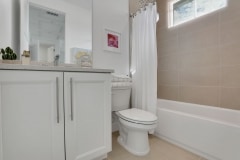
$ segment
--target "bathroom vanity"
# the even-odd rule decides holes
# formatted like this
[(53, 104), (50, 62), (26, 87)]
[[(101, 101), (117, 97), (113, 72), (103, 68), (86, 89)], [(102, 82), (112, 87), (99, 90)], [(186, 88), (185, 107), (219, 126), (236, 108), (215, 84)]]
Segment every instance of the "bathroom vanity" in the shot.
[(112, 70), (96, 69), (85, 69), (72, 67), (56, 66), (44, 66), (4, 65), (0, 64), (0, 160), (83, 160), (102, 159), (111, 149), (111, 74)]

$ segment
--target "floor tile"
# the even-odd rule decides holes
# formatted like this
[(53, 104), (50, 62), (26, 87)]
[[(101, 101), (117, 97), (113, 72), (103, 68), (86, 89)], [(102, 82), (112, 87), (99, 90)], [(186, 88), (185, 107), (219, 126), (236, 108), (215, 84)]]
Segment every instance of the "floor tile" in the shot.
[(137, 156), (133, 155), (127, 151), (121, 146), (119, 145), (117, 141), (117, 137), (119, 136), (119, 132), (114, 132), (112, 135), (112, 150), (113, 151), (108, 154), (108, 160), (208, 160), (199, 156), (187, 151), (168, 142), (164, 140), (158, 138), (152, 135), (149, 135), (150, 151), (146, 156)]

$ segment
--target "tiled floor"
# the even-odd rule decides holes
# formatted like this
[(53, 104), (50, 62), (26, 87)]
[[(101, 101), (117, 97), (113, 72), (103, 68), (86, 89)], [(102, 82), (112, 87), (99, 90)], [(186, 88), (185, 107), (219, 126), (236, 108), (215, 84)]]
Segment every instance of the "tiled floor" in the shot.
[(129, 153), (117, 143), (117, 138), (119, 134), (118, 132), (114, 132), (113, 135), (112, 145), (113, 149), (108, 155), (108, 160), (207, 160), (203, 158), (187, 151), (169, 143), (154, 136), (150, 135), (149, 139), (150, 143), (150, 147), (151, 149), (149, 154), (148, 155), (139, 157), (140, 156), (135, 156)]

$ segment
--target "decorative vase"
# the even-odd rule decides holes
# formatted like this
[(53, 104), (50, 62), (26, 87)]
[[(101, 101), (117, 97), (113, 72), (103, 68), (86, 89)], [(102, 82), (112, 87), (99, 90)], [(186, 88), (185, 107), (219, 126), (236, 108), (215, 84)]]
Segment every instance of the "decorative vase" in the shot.
[(30, 63), (30, 57), (28, 57), (22, 56), (22, 64), (25, 65), (29, 65)]

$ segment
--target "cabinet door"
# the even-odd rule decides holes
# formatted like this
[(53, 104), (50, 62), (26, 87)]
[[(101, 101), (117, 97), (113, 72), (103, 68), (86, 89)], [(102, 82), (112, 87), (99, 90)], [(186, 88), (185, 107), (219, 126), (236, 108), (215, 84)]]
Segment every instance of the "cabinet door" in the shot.
[(63, 73), (32, 71), (6, 71), (0, 70), (0, 160), (65, 160), (64, 149), (64, 136), (63, 97)]
[(110, 78), (110, 74), (90, 73), (64, 73), (64, 86), (65, 108), (65, 120), (66, 128), (65, 132), (66, 136), (66, 160), (91, 160), (99, 156), (101, 156), (107, 153), (111, 150), (111, 95)]

